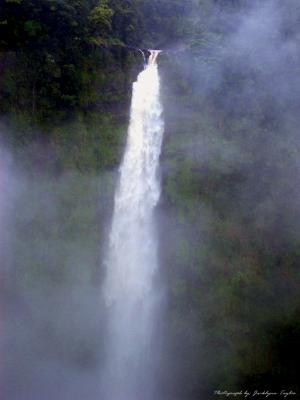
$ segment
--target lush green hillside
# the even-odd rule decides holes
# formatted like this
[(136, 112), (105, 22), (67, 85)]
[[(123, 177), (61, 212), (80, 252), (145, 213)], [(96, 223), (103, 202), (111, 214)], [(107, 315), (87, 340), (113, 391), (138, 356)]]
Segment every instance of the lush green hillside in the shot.
[[(160, 235), (161, 282), (166, 291), (166, 301), (160, 326), (162, 341), (158, 346), (161, 357), (157, 378), (162, 400), (191, 400), (213, 398), (213, 390), (293, 390), (299, 393), (299, 363), (296, 356), (300, 341), (300, 303), (298, 293), (300, 278), (299, 104), (300, 86), (299, 72), (300, 60), (298, 47), (299, 37), (300, 8), (296, 1), (188, 0), (0, 0), (0, 90), (1, 138), (13, 156), (17, 179), (13, 218), (14, 255), (7, 285), (8, 296), (12, 304), (23, 304), (21, 326), (13, 318), (8, 329), (18, 333), (10, 339), (15, 344), (25, 337), (31, 344), (40, 336), (38, 347), (9, 356), (9, 368), (26, 357), (41, 361), (40, 354), (49, 355), (53, 362), (94, 371), (101, 362), (101, 327), (90, 322), (101, 307), (98, 295), (101, 284), (101, 263), (114, 192), (117, 168), (121, 159), (128, 121), (131, 84), (143, 65), (142, 55), (134, 48), (160, 47), (167, 50), (159, 58), (166, 129), (161, 160), (162, 196), (157, 218)], [(25, 388), (34, 373), (25, 375), (17, 368), (12, 375)], [(71, 328), (64, 320), (71, 315)], [(40, 361), (41, 372), (48, 368)]]

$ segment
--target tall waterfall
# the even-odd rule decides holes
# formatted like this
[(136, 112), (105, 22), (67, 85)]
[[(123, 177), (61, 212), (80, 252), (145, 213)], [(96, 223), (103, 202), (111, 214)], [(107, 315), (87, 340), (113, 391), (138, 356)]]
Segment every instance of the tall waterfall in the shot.
[(143, 400), (150, 397), (151, 363), (156, 350), (151, 346), (157, 304), (159, 296), (154, 285), (154, 277), (158, 267), (157, 252), (157, 236), (153, 217), (153, 213), (160, 197), (160, 183), (158, 177), (159, 158), (161, 150), (163, 131), (162, 108), (159, 95), (160, 86), (157, 62), (158, 51), (152, 50), (145, 69), (140, 73), (133, 87), (130, 121), (126, 149), (120, 171), (120, 181), (115, 196), (114, 211), (109, 240), (109, 246), (106, 262), (107, 270), (104, 288), (104, 295), (108, 310), (107, 360), (103, 380), (105, 400)]

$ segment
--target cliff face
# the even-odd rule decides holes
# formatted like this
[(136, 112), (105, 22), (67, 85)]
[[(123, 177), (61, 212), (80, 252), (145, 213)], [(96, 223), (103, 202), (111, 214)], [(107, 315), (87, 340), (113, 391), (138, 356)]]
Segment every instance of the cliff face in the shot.
[[(101, 264), (112, 208), (112, 202), (128, 124), (131, 84), (143, 66), (142, 54), (124, 46), (169, 49), (159, 56), (165, 126), (165, 133), (161, 159), (162, 195), (157, 212), (160, 241), (161, 284), (167, 288), (164, 319), (159, 322), (163, 341), (158, 344), (161, 368), (157, 373), (158, 387), (165, 399), (191, 400), (211, 398), (213, 390), (298, 389), (299, 366), (294, 355), (299, 345), (299, 249), (300, 241), (298, 103), (300, 93), (298, 44), (300, 13), (297, 1), (179, 1), (48, 1), (10, 0), (1, 4), (0, 104), (2, 141), (12, 155), (15, 193), (11, 213), (11, 267), (7, 280), (6, 294), (9, 316), (22, 316), (17, 330), (18, 319), (10, 318), (7, 327), (12, 351), (9, 357), (10, 399), (19, 399), (23, 390), (42, 398), (41, 383), (32, 388), (28, 382), (47, 382), (47, 370), (58, 380), (62, 370), (65, 376), (64, 394), (53, 394), (51, 398), (66, 399), (78, 383), (78, 397), (87, 398), (97, 387), (97, 376), (103, 355), (101, 325), (104, 321), (99, 293), (103, 276)], [(25, 359), (39, 362), (39, 368), (29, 367), (25, 376), (21, 368)], [(72, 367), (92, 371), (89, 379), (77, 376)]]

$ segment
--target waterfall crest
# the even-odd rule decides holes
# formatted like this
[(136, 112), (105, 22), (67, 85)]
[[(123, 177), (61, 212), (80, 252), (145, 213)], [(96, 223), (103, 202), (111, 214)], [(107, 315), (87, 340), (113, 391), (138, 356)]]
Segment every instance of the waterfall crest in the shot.
[(108, 323), (107, 360), (104, 373), (105, 400), (145, 400), (150, 375), (151, 353), (156, 351), (151, 346), (154, 320), (158, 295), (153, 283), (153, 279), (158, 267), (157, 252), (157, 236), (152, 213), (160, 198), (160, 184), (158, 176), (158, 169), (163, 133), (162, 107), (159, 96), (160, 84), (157, 63), (158, 50), (151, 50), (149, 59), (145, 69), (139, 75), (133, 86), (130, 120), (126, 148), (120, 170), (120, 182), (115, 194), (114, 210), (109, 239), (109, 246), (106, 262), (107, 271), (104, 286), (104, 296), (109, 312)]

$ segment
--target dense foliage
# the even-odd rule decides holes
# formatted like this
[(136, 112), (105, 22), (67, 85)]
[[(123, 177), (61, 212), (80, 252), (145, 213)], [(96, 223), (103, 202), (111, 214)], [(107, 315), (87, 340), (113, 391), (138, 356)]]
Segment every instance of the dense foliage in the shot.
[[(41, 348), (70, 363), (93, 369), (101, 357), (95, 349), (100, 328), (93, 325), (88, 332), (72, 335), (71, 328), (62, 329), (63, 311), (57, 311), (61, 319), (43, 313), (59, 300), (36, 306), (44, 289), (65, 301), (58, 287), (75, 286), (86, 301), (79, 308), (83, 314), (92, 308), (89, 291), (101, 282), (99, 243), (106, 235), (115, 181), (115, 169), (120, 162), (128, 118), (131, 84), (144, 62), (137, 48), (159, 47), (167, 50), (159, 58), (166, 129), (162, 158), (162, 200), (158, 211), (161, 242), (161, 278), (167, 290), (161, 333), (166, 340), (159, 344), (161, 357), (157, 380), (162, 399), (190, 400), (213, 398), (213, 390), (293, 390), (299, 394), (300, 367), (295, 355), (300, 343), (299, 263), (300, 259), (299, 124), (298, 107), (300, 91), (300, 55), (298, 50), (300, 13), (298, 1), (180, 0), (0, 0), (0, 108), (3, 138), (13, 153), (19, 168), (26, 170), (20, 197), (15, 206), (16, 231), (13, 282), (7, 291), (20, 294), (27, 308), (23, 313), (37, 329), (35, 335), (43, 338)], [(76, 311), (71, 305), (65, 312), (76, 316)], [(16, 371), (13, 379), (21, 379)]]
[[(9, 1), (3, 0), (0, 17), (1, 47), (1, 113), (26, 116), (29, 122), (45, 124), (48, 120), (60, 122), (76, 111), (85, 112), (92, 109), (108, 106), (111, 110), (128, 98), (129, 87), (127, 83), (130, 78), (128, 71), (133, 63), (138, 64), (137, 58), (140, 54), (127, 46), (149, 45), (158, 37), (162, 36), (162, 28), (158, 29), (160, 25), (164, 27), (163, 32), (166, 41), (168, 36), (181, 36), (178, 32), (178, 18), (187, 7), (180, 6), (180, 2), (163, 7), (161, 18), (155, 17), (158, 5), (154, 2), (126, 1), (113, 0), (69, 1), (41, 0), (35, 1), (19, 0)], [(150, 16), (147, 24), (152, 28), (149, 33), (144, 35), (145, 23), (142, 14)]]

